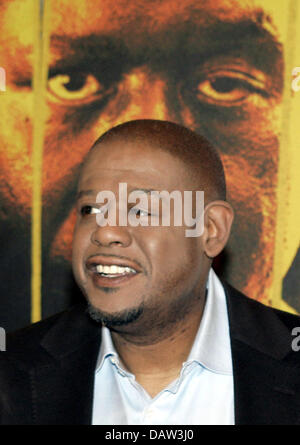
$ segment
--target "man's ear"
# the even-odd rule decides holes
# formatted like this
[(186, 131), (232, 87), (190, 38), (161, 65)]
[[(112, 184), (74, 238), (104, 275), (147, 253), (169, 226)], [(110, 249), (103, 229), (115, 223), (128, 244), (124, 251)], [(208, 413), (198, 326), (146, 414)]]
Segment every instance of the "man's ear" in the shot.
[(204, 230), (202, 238), (203, 245), (203, 249), (207, 256), (212, 259), (218, 255), (222, 251), (226, 244), (229, 237), (234, 216), (234, 212), (231, 206), (227, 201), (212, 201), (204, 208)]

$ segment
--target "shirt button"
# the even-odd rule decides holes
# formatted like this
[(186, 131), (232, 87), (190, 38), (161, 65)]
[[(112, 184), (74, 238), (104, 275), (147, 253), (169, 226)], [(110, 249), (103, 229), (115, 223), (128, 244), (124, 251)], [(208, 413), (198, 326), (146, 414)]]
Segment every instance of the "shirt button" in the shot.
[(111, 359), (111, 363), (116, 364), (117, 362), (117, 358), (116, 357), (112, 357)]

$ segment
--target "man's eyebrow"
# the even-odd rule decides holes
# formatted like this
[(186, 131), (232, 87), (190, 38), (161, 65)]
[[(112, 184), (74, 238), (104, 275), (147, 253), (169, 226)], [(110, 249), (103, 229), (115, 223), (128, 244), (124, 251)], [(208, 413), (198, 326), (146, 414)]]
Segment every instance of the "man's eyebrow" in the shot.
[[(94, 189), (88, 189), (86, 190), (80, 190), (76, 195), (76, 200), (78, 200), (86, 196), (95, 196), (100, 192)], [(156, 192), (158, 191), (154, 189), (142, 188), (137, 187), (128, 190), (128, 193), (135, 192), (140, 192), (148, 194), (151, 194), (151, 192)]]
[[(243, 38), (264, 36), (269, 42), (278, 43), (277, 32), (276, 27), (273, 23), (271, 17), (259, 8), (258, 10), (252, 11), (250, 17), (245, 14), (233, 20), (230, 17), (222, 19), (212, 14), (208, 14), (209, 20), (204, 21), (200, 19), (199, 22), (192, 18), (183, 22), (179, 20), (173, 24), (171, 34), (179, 32), (181, 36), (189, 30), (188, 34), (197, 35), (197, 27), (202, 32), (212, 37), (216, 43), (223, 40), (221, 36), (226, 36), (235, 38), (237, 33)], [(69, 58), (76, 55), (81, 52), (86, 56), (93, 49), (104, 58), (111, 56), (120, 52), (122, 53), (130, 51), (130, 46), (124, 42), (124, 36), (114, 36), (98, 32), (99, 34), (93, 33), (86, 35), (76, 37), (62, 34), (51, 34), (51, 48), (63, 53), (67, 50)], [(155, 35), (156, 33), (151, 25), (151, 20), (149, 17), (149, 26), (145, 28), (145, 44), (149, 43), (148, 38), (149, 34)], [(168, 35), (170, 31), (168, 22), (165, 26)], [(161, 28), (158, 34), (161, 40), (163, 31)], [(191, 24), (193, 31), (191, 34)], [(153, 45), (153, 40), (150, 45)]]
[[(156, 194), (161, 192), (157, 189), (153, 189), (143, 188), (135, 187), (137, 188), (131, 188), (127, 190), (128, 195), (133, 192), (139, 192), (144, 193), (148, 195), (152, 194), (150, 193), (154, 193)], [(86, 190), (81, 190), (77, 193), (76, 197), (76, 201), (80, 200), (82, 197), (91, 196), (95, 196), (100, 192), (93, 189), (88, 189)]]
[[(242, 19), (234, 22), (230, 21), (217, 21), (199, 28), (194, 30), (193, 34), (190, 33), (186, 40), (187, 44), (192, 43), (193, 47), (202, 49), (201, 46), (208, 47), (212, 49), (217, 48), (240, 48), (242, 45), (246, 50), (245, 44), (257, 43), (270, 46), (277, 50), (281, 49), (281, 44), (278, 40), (275, 31), (274, 33), (268, 28), (250, 19)], [(203, 39), (202, 43), (199, 46), (199, 39), (200, 35)], [(257, 50), (261, 50), (261, 48), (257, 48)]]
[(90, 34), (82, 36), (70, 36), (62, 34), (57, 34), (53, 33), (50, 37), (51, 45), (54, 48), (58, 50), (70, 50), (70, 48), (76, 50), (81, 48), (86, 49), (86, 45), (98, 47), (100, 44), (101, 51), (103, 46), (105, 49), (108, 45), (110, 50), (116, 49), (120, 47), (121, 43), (116, 38), (110, 37), (104, 35)]
[[(173, 54), (175, 48), (178, 52), (178, 44), (180, 43), (181, 53), (194, 56), (205, 57), (225, 51), (242, 50), (247, 54), (251, 53), (260, 54), (265, 51), (271, 56), (278, 56), (282, 51), (282, 46), (277, 37), (276, 29), (271, 20), (263, 11), (252, 11), (251, 17), (242, 15), (234, 21), (228, 17), (223, 20), (213, 15), (208, 22), (196, 21), (192, 18), (184, 23), (177, 22), (170, 28), (167, 23), (164, 30), (160, 30), (155, 38), (156, 32), (151, 33), (151, 26), (144, 31), (144, 37), (140, 41), (139, 53), (141, 58), (146, 57), (149, 62), (157, 59), (157, 46), (162, 52), (161, 42), (166, 32), (164, 50), (165, 54)], [(99, 62), (104, 71), (109, 68), (109, 72), (125, 70), (134, 63), (135, 58), (136, 44), (131, 48), (130, 42), (125, 42), (124, 36), (113, 36), (102, 34), (93, 34), (76, 37), (56, 34), (51, 34), (51, 48), (54, 55), (56, 54), (58, 58), (52, 69), (76, 66), (81, 63), (92, 70), (99, 70)]]
[(80, 190), (76, 195), (76, 201), (77, 201), (83, 197), (90, 196), (95, 196), (97, 193), (97, 191), (92, 189), (88, 189), (86, 190)]
[(128, 189), (128, 193), (135, 192), (142, 192), (146, 194), (152, 194), (150, 193), (157, 191), (153, 189), (142, 188), (136, 187), (138, 188), (133, 188), (129, 190)]
[(52, 34), (50, 39), (51, 43), (51, 52), (53, 56), (53, 61), (51, 64), (53, 70), (58, 67), (63, 68), (70, 68), (78, 66), (79, 63), (84, 63), (83, 68), (86, 68), (86, 63), (91, 70), (99, 70), (99, 63), (107, 63), (109, 67), (112, 63), (112, 68), (116, 68), (114, 59), (118, 59), (120, 65), (126, 62), (128, 58), (128, 51), (122, 40), (109, 36), (92, 34), (88, 35), (75, 37), (66, 35)]
[[(147, 194), (148, 196), (152, 198), (152, 196), (157, 197), (159, 197), (162, 202), (170, 200), (169, 199), (168, 194), (172, 194), (165, 188), (161, 188), (157, 187), (156, 189), (138, 188), (136, 188), (128, 190), (128, 196), (129, 196), (131, 192), (139, 192)], [(160, 193), (165, 192), (167, 193), (167, 195), (163, 194)]]
[[(181, 42), (180, 49), (182, 56), (177, 58), (180, 62), (178, 75), (182, 77), (193, 67), (200, 66), (204, 63), (214, 59), (220, 58), (231, 57), (244, 60), (263, 72), (269, 75), (275, 73), (272, 82), (279, 91), (281, 88), (283, 44), (278, 40), (275, 32), (271, 32), (271, 25), (269, 29), (260, 23), (256, 23), (253, 19), (246, 19), (242, 18), (233, 22), (228, 20), (224, 21), (219, 20), (202, 26), (196, 24), (193, 28), (193, 32), (187, 30), (186, 28), (181, 30)], [(166, 37), (166, 42), (165, 47), (167, 47), (169, 41), (171, 46), (176, 39), (175, 30), (170, 30), (170, 37)], [(278, 80), (279, 84), (274, 82)]]

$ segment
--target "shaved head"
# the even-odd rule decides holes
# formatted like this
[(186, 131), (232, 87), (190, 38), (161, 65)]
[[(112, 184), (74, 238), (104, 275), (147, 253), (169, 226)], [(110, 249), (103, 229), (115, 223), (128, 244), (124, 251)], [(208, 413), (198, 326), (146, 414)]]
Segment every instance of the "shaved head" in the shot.
[(98, 150), (103, 145), (109, 144), (111, 142), (137, 142), (141, 144), (141, 150), (147, 142), (147, 146), (157, 150), (167, 152), (183, 161), (189, 170), (190, 174), (194, 176), (199, 188), (206, 192), (206, 198), (208, 201), (217, 200), (226, 200), (226, 186), (223, 166), (219, 155), (215, 148), (202, 136), (180, 125), (168, 121), (152, 120), (151, 119), (130, 121), (114, 127), (98, 138), (92, 147), (90, 151)]
[[(76, 280), (90, 304), (90, 315), (95, 319), (104, 323), (115, 332), (132, 335), (139, 344), (150, 344), (168, 336), (174, 327), (199, 313), (199, 301), (204, 302), (207, 279), (212, 261), (223, 249), (229, 236), (234, 213), (229, 203), (225, 202), (225, 182), (222, 164), (217, 153), (207, 140), (182, 126), (170, 122), (155, 120), (135, 120), (113, 128), (98, 139), (90, 151), (82, 170), (78, 186), (77, 205), (77, 216), (73, 246), (73, 269)], [(120, 277), (120, 281), (114, 282), (114, 277), (98, 271), (97, 266), (109, 260), (113, 266), (117, 256), (120, 265), (135, 269), (135, 275)], [(152, 191), (167, 191), (168, 198), (175, 192), (169, 205), (165, 207), (166, 200), (162, 197), (158, 206), (152, 206)], [(129, 216), (133, 209), (139, 224), (131, 223)], [(98, 224), (97, 213), (101, 218), (107, 213), (107, 218), (103, 224)], [(111, 223), (109, 212), (112, 208), (117, 218)], [(187, 226), (195, 228), (191, 237), (186, 233)], [(105, 191), (105, 199), (99, 199), (99, 191)], [(127, 186), (125, 194), (120, 189), (120, 183)], [(106, 200), (108, 205), (104, 212), (101, 203)], [(175, 218), (175, 214), (182, 216), (183, 209), (184, 221)], [(143, 201), (140, 197), (141, 191), (147, 195)], [(183, 199), (182, 206), (178, 206), (178, 197)], [(120, 219), (124, 213), (129, 219), (125, 221)], [(164, 224), (164, 216), (168, 213), (169, 219)], [(203, 204), (201, 191), (204, 193), (205, 212)], [(191, 199), (186, 200), (186, 191)]]

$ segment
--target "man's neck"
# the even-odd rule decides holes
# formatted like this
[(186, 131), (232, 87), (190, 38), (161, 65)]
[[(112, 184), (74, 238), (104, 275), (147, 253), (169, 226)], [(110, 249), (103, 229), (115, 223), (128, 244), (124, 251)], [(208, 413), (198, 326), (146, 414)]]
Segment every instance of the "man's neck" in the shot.
[(201, 321), (204, 305), (204, 301), (199, 311), (192, 311), (184, 320), (180, 322), (172, 332), (161, 340), (151, 344), (145, 344), (141, 345), (132, 338), (113, 332), (112, 337), (115, 347), (125, 368), (135, 375), (136, 379), (152, 397), (153, 397), (165, 387), (179, 376), (182, 365), (187, 359), (192, 346)]

